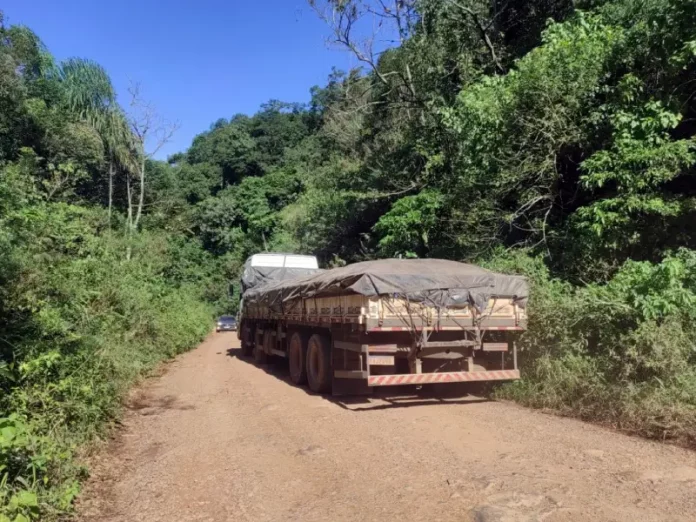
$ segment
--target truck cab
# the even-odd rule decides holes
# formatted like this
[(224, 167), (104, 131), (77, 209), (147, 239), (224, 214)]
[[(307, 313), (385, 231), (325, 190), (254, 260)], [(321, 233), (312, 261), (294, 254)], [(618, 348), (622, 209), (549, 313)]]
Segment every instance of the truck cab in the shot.
[[(240, 323), (244, 322), (241, 313), (244, 309), (244, 293), (248, 290), (269, 282), (277, 281), (307, 276), (320, 271), (316, 256), (286, 253), (271, 253), (267, 252), (253, 255), (246, 260), (240, 282), (241, 293), (239, 311), (240, 309)], [(242, 334), (241, 327), (236, 331), (239, 339)]]
[(251, 288), (270, 281), (277, 281), (309, 275), (318, 271), (318, 261), (315, 256), (294, 254), (276, 253), (262, 253), (253, 255), (246, 260), (241, 278), (241, 286), (242, 294)]

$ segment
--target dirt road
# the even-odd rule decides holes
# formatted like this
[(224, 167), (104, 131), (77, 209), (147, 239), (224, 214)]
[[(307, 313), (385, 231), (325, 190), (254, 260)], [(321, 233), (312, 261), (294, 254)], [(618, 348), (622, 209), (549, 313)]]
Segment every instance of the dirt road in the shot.
[(371, 521), (375, 520), (508, 522), (515, 521), (696, 521), (696, 453), (636, 439), (568, 419), (562, 419), (510, 405), (453, 396), (415, 395), (413, 391), (343, 402), (315, 396), (288, 383), (281, 368), (265, 370), (240, 357), (234, 334), (215, 334), (194, 351), (182, 356), (140, 391), (126, 417), (124, 430), (98, 463), (79, 507), (84, 521)]

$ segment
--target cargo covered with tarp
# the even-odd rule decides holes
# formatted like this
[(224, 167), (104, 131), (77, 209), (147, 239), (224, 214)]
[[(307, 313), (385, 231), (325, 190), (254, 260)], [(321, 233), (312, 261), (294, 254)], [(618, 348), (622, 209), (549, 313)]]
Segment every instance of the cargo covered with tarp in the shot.
[(490, 298), (504, 296), (510, 299), (517, 306), (524, 308), (528, 297), (528, 284), (524, 277), (499, 274), (473, 265), (438, 259), (389, 259), (356, 263), (343, 267), (319, 272), (305, 277), (285, 278), (249, 288), (244, 294), (245, 304), (256, 304), (281, 313), (284, 303), (305, 299), (349, 295), (359, 295), (370, 297), (388, 296), (439, 309), (453, 309), (472, 308), (480, 312), (487, 308)]
[(265, 281), (248, 289), (243, 295), (240, 334), (243, 354), (254, 356), (257, 363), (264, 364), (270, 356), (288, 358), (291, 381), (296, 384), (307, 382), (314, 393), (331, 390), (333, 394), (364, 393), (375, 386), (418, 385), (458, 382), (502, 381), (519, 379), (516, 338), (527, 329), (528, 284), (524, 277), (499, 274), (477, 266), (439, 259), (388, 259), (353, 264), (301, 277)]

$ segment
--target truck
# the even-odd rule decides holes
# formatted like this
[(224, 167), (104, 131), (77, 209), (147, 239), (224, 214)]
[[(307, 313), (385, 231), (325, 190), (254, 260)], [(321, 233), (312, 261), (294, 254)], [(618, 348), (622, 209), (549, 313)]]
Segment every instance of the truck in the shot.
[(242, 277), (243, 292), (238, 333), (243, 356), (254, 357), (257, 364), (267, 364), (271, 358), (287, 359), (290, 379), (295, 385), (307, 385), (312, 392), (337, 395), (370, 393), (375, 387), (516, 380), (520, 378), (517, 360), (517, 338), (527, 327), (528, 284), (524, 277), (499, 274), (474, 265), (439, 259), (390, 259), (362, 262), (322, 271), (312, 256), (296, 256), (285, 254), (263, 254), (272, 257), (272, 267), (264, 266), (271, 258), (249, 258)]

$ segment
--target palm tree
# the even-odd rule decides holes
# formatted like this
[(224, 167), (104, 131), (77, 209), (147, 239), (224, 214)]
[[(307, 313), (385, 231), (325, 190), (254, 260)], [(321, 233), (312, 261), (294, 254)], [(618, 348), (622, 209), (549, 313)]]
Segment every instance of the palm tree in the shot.
[[(102, 66), (90, 60), (78, 58), (71, 58), (62, 63), (58, 72), (64, 86), (65, 100), (70, 110), (93, 127), (101, 136), (109, 163), (108, 209), (109, 229), (111, 225), (113, 199), (114, 177), (117, 166), (128, 172), (133, 172), (136, 167), (135, 163), (133, 138), (125, 114), (117, 102), (115, 90), (108, 74)], [(131, 203), (129, 195), (129, 213)]]
[[(129, 189), (128, 200), (128, 213), (132, 214), (132, 205), (130, 193), (130, 173), (135, 172), (137, 168), (137, 154), (133, 136), (126, 115), (119, 106), (108, 113), (105, 128), (102, 134), (107, 152), (109, 156), (109, 175), (108, 206), (109, 228), (111, 224), (113, 197), (113, 180), (117, 165), (126, 172)], [(132, 219), (129, 219), (128, 223), (130, 227)]]
[(70, 58), (61, 64), (59, 72), (69, 108), (81, 118), (93, 125), (97, 130), (101, 130), (106, 124), (106, 119), (104, 115), (109, 113), (113, 108), (117, 107), (116, 94), (109, 76), (102, 66), (90, 60), (78, 58)]

